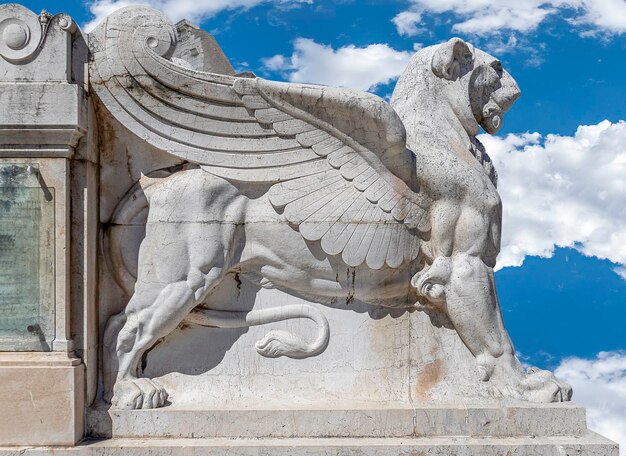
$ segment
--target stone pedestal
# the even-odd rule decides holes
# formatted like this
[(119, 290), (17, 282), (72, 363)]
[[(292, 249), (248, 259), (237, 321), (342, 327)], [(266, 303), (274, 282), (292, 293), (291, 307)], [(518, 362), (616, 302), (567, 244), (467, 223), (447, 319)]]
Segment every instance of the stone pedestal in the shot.
[[(82, 281), (71, 278), (74, 257), (96, 241), (95, 233), (87, 230), (89, 214), (96, 208), (72, 208), (95, 180), (77, 178), (77, 171), (88, 166), (87, 152), (91, 146), (86, 138), (88, 112), (85, 91), (85, 68), (86, 46), (74, 22), (66, 15), (35, 14), (22, 6), (0, 5), (0, 159), (0, 383), (0, 445), (74, 445), (84, 437), (86, 333), (83, 319), (93, 302), (80, 292)], [(86, 281), (92, 268), (86, 265), (79, 273)]]
[(31, 456), (47, 455), (114, 456), (245, 455), (307, 455), (410, 456), (434, 454), (444, 456), (618, 456), (618, 448), (616, 444), (586, 429), (584, 409), (571, 404), (531, 405), (526, 403), (494, 404), (437, 405), (417, 403), (384, 407), (364, 407), (340, 410), (325, 408), (195, 410), (170, 407), (160, 410), (113, 411), (101, 409), (91, 410), (88, 416), (88, 432), (97, 440), (87, 440), (73, 448), (1, 448), (0, 455), (25, 454)]
[(579, 438), (587, 434), (584, 408), (571, 404), (533, 405), (521, 402), (505, 404), (497, 402), (478, 404), (430, 404), (417, 402), (412, 404), (364, 405), (351, 408), (265, 408), (204, 410), (174, 407), (168, 407), (162, 410), (134, 410), (130, 411), (94, 409), (88, 413), (88, 434), (95, 438), (147, 439), (172, 437), (186, 439), (237, 438), (246, 439), (301, 438), (435, 438), (443, 436), (509, 438), (536, 437), (562, 437)]
[(84, 414), (84, 386), (85, 382), (84, 367), (78, 358), (72, 357), (62, 352), (32, 353), (0, 353), (0, 411), (0, 446), (30, 445), (73, 445), (83, 437)]
[(4, 456), (26, 455), (31, 456), (181, 456), (257, 456), (261, 455), (284, 456), (304, 455), (311, 456), (417, 456), (426, 455), (449, 456), (564, 456), (572, 455), (581, 456), (618, 456), (617, 445), (610, 442), (594, 433), (577, 439), (567, 438), (518, 438), (502, 439), (466, 437), (417, 438), (413, 439), (399, 438), (374, 439), (370, 438), (337, 438), (309, 439), (305, 438), (283, 439), (180, 439), (173, 438), (159, 439), (116, 439), (84, 444), (74, 448), (29, 448), (1, 449), (0, 454)]

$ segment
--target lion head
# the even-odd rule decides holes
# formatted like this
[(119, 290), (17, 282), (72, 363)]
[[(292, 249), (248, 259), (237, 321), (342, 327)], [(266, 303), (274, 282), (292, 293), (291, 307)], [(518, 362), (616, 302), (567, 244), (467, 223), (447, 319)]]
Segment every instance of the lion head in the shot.
[[(450, 123), (450, 109), (470, 137), (476, 136), (482, 127), (487, 133), (495, 134), (502, 126), (502, 117), (521, 93), (517, 84), (508, 72), (504, 70), (499, 60), (459, 38), (453, 38), (447, 42), (422, 49), (414, 55), (397, 84), (391, 102), (404, 121), (407, 132), (415, 131), (415, 126), (432, 124), (432, 116), (443, 115), (438, 120)], [(408, 119), (413, 119), (414, 125), (406, 125)], [(442, 106), (442, 101), (446, 102), (446, 106)]]
[(502, 127), (504, 115), (521, 93), (517, 84), (510, 74), (504, 70), (498, 59), (458, 38), (452, 38), (447, 42), (422, 49), (415, 54), (404, 72), (398, 81), (390, 103), (403, 120), (407, 133), (407, 146), (414, 151), (419, 147), (419, 142), (429, 135), (439, 137), (448, 130), (465, 133), (476, 147), (476, 157), (485, 167), (488, 174), (492, 175), (495, 184), (495, 172), (481, 145), (475, 138), (481, 128), (493, 135)]
[[(431, 56), (431, 68), (434, 75), (443, 80), (444, 92), (450, 105), (461, 121), (469, 135), (475, 136), (478, 132), (477, 124), (490, 134), (494, 134), (502, 127), (502, 117), (520, 95), (520, 89), (515, 81), (508, 72), (503, 69), (500, 61), (487, 53), (474, 47), (458, 38), (453, 38), (446, 43), (436, 46)], [(468, 105), (471, 109), (471, 115), (467, 110)], [(458, 97), (460, 87), (460, 93), (466, 96)]]

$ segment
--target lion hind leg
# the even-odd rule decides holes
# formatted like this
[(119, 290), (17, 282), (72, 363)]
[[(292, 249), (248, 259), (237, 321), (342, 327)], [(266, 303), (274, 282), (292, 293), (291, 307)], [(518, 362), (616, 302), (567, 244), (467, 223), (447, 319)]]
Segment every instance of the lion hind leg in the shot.
[(194, 307), (198, 305), (223, 277), (223, 268), (214, 267), (206, 274), (194, 268), (188, 273), (186, 280), (182, 280), (159, 287), (152, 283), (138, 283), (135, 293), (124, 311), (112, 317), (106, 327), (104, 344), (107, 356), (106, 376), (109, 380), (108, 390), (105, 398), (117, 407), (125, 409), (148, 408), (156, 408), (165, 405), (168, 393), (152, 380), (138, 378), (139, 365), (143, 354), (160, 339), (168, 335), (178, 326)]

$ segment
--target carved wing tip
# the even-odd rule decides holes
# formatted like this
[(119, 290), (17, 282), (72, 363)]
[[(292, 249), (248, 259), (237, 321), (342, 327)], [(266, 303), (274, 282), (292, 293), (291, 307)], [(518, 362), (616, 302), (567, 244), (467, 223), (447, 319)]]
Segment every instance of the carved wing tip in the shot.
[(243, 77), (241, 78), (237, 78), (233, 84), (233, 88), (237, 94), (242, 95), (254, 95), (258, 93), (257, 84), (258, 78)]

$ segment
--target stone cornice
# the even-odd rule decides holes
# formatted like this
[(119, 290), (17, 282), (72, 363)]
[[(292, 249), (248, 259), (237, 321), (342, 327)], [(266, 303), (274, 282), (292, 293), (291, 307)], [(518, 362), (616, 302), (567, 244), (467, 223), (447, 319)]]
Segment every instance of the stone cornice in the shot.
[(87, 128), (86, 99), (81, 80), (75, 85), (72, 76), (72, 68), (81, 62), (72, 62), (73, 36), (78, 29), (74, 21), (65, 14), (51, 15), (44, 11), (38, 15), (19, 4), (0, 5), (0, 107), (0, 157), (56, 157), (71, 158), (74, 150)]

